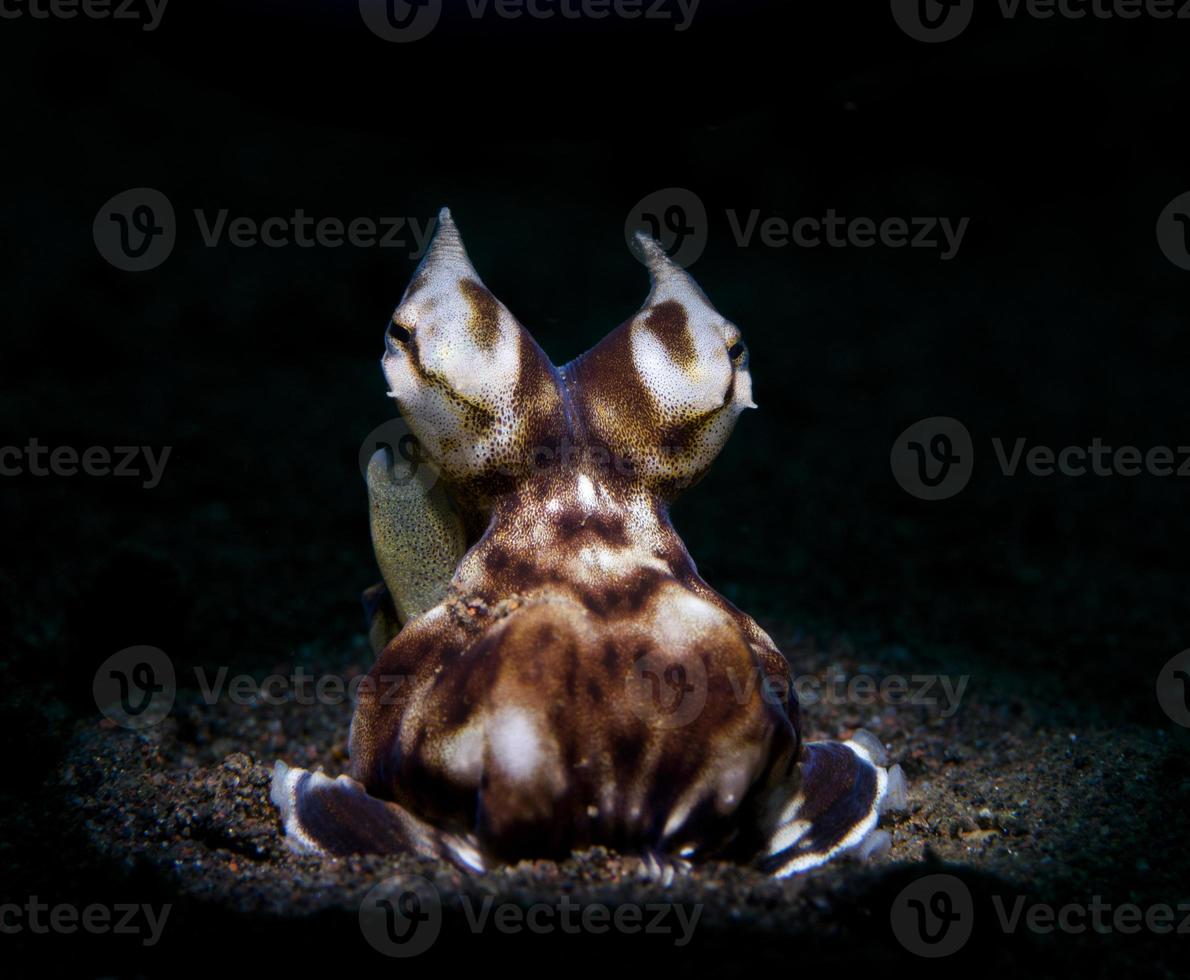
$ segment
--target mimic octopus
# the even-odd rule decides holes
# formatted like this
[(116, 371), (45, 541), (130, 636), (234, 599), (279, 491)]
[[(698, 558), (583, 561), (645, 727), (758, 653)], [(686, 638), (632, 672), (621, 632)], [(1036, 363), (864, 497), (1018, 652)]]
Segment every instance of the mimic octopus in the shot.
[(905, 779), (874, 736), (861, 730), (845, 741), (802, 741), (796, 697), (790, 695), (790, 666), (765, 630), (705, 582), (669, 519), (669, 503), (705, 473), (746, 408), (753, 408), (749, 353), (738, 328), (715, 309), (689, 274), (643, 233), (634, 242), (652, 280), (645, 306), (586, 353), (559, 369), (474, 270), (448, 209), (442, 209), (433, 240), (386, 328), (382, 370), (417, 451), (411, 468), (387, 445), (366, 466), (372, 539), (383, 582), (364, 593), (377, 659), (356, 700), (350, 734), (350, 774), (336, 777), (276, 763), (272, 793), (291, 846), (332, 855), (403, 852), (437, 857), (474, 872), (526, 858), (562, 858), (575, 849), (598, 845), (641, 856), (648, 868), (669, 869), (708, 859), (736, 860), (777, 876), (799, 873), (845, 852), (865, 857), (888, 850), (889, 838), (876, 826), (883, 810), (904, 806)]

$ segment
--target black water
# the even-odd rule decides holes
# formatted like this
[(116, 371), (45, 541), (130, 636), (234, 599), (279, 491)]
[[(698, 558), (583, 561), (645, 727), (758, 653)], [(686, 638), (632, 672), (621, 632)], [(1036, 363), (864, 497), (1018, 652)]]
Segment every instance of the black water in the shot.
[[(691, 268), (713, 302), (746, 331), (760, 412), (748, 414), (710, 477), (676, 508), (676, 520), (706, 577), (762, 619), (906, 648), (931, 669), (979, 671), (1049, 702), (1055, 722), (1169, 726), (1153, 693), (1161, 666), (1190, 643), (1185, 586), (1190, 440), (1185, 404), (1190, 274), (1162, 251), (1156, 231), (1161, 213), (1190, 187), (1186, 152), (1188, 19), (1006, 16), (988, 3), (956, 40), (926, 45), (905, 35), (883, 4), (701, 3), (685, 31), (666, 20), (470, 17), (459, 3), (424, 40), (388, 43), (365, 29), (352, 2), (170, 3), (153, 32), (139, 22), (18, 18), (0, 23), (4, 51), (3, 330), (0, 439), (20, 473), (0, 480), (8, 793), (36, 800), (75, 721), (94, 717), (93, 671), (111, 652), (136, 643), (166, 648), (176, 663), (250, 668), (298, 658), (309, 644), (344, 645), (360, 630), (359, 590), (373, 578), (357, 453), (366, 435), (392, 412), (377, 365), (386, 318), (417, 262), (409, 226), (450, 205), (482, 277), (559, 363), (577, 355), (633, 312), (645, 296), (644, 272), (625, 249), (624, 226), (637, 202), (667, 187), (690, 191), (707, 213), (669, 214), (706, 247)], [(907, 426), (935, 415), (957, 418), (971, 435), (975, 463), (967, 488), (943, 501), (921, 501), (894, 480), (889, 454)], [(757, 218), (904, 219), (939, 241), (939, 218), (966, 229), (952, 257), (944, 247), (778, 246), (740, 239), (753, 211)], [(120, 271), (97, 249), (92, 226), (116, 193), (146, 186), (164, 193), (177, 215), (173, 253), (149, 272)], [(377, 247), (203, 243), (223, 208), (231, 221), (310, 218), (370, 219), (406, 245)], [(47, 448), (170, 447), (161, 477), (34, 475), (30, 439)], [(1032, 447), (1134, 447), (1151, 462), (1127, 476), (1133, 456), (1080, 476), (1003, 472), (996, 446), (1010, 456), (1019, 438)]]

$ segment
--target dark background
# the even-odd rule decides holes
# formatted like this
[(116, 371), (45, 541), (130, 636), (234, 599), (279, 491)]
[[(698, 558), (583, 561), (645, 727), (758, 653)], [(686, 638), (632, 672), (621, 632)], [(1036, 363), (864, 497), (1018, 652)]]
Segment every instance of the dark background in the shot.
[[(153, 34), (133, 23), (0, 21), (4, 88), (2, 444), (172, 446), (162, 484), (144, 491), (137, 480), (15, 477), (0, 485), (7, 793), (36, 800), (77, 720), (93, 717), (92, 672), (111, 652), (136, 643), (166, 648), (175, 662), (254, 670), (348, 644), (362, 629), (358, 592), (375, 579), (357, 456), (362, 439), (393, 411), (378, 366), (386, 318), (416, 265), (406, 249), (203, 247), (193, 209), (249, 216), (430, 217), (449, 204), (481, 275), (559, 364), (579, 354), (640, 306), (646, 277), (624, 246), (624, 223), (633, 204), (658, 188), (688, 187), (707, 205), (709, 242), (692, 272), (750, 342), (756, 402), (707, 481), (676, 507), (675, 520), (706, 578), (760, 619), (907, 649), (920, 669), (968, 670), (1049, 703), (1055, 724), (1167, 723), (1152, 694), (1157, 670), (1190, 642), (1186, 589), (1187, 481), (1170, 477), (1003, 477), (990, 438), (1050, 445), (1190, 445), (1185, 409), (1190, 276), (1160, 253), (1153, 228), (1163, 207), (1190, 187), (1186, 140), (1189, 21), (1003, 18), (987, 3), (960, 39), (928, 46), (900, 32), (884, 3), (702, 2), (687, 32), (663, 23), (473, 20), (455, 10), (428, 39), (397, 46), (366, 31), (352, 2), (171, 2)], [(954, 260), (920, 249), (736, 246), (726, 209), (782, 216), (969, 216), (971, 225)], [(941, 503), (917, 501), (893, 481), (888, 452), (906, 425), (935, 414), (960, 418), (975, 438), (976, 470), (966, 491)], [(180, 229), (172, 257), (151, 272), (121, 273), (99, 255), (90, 232), (97, 211), (114, 193), (146, 185), (167, 194)]]

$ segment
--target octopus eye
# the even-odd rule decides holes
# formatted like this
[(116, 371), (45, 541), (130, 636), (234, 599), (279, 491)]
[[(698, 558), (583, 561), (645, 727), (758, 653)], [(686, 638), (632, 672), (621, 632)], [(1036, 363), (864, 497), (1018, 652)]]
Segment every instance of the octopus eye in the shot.
[(395, 321), (391, 321), (387, 329), (387, 335), (397, 342), (402, 343), (407, 343), (411, 338), (411, 332), (405, 327)]
[(746, 352), (747, 348), (743, 341), (736, 341), (728, 350), (729, 359), (734, 362), (741, 358)]

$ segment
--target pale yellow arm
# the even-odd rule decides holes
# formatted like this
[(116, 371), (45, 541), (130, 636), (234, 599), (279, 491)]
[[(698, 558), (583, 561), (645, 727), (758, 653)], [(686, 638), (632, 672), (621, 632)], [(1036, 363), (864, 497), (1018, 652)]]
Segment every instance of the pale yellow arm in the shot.
[(400, 459), (394, 467), (389, 449), (380, 449), (369, 461), (367, 479), (373, 547), (383, 580), (392, 598), (399, 620), (403, 624), (442, 601), (466, 548), (463, 526), (432, 466), (422, 463), (411, 466)]

